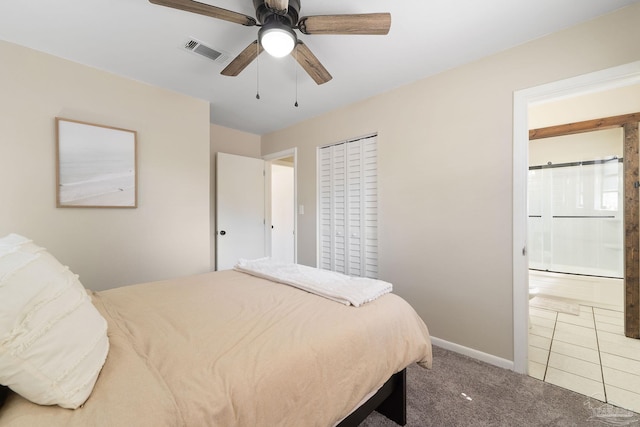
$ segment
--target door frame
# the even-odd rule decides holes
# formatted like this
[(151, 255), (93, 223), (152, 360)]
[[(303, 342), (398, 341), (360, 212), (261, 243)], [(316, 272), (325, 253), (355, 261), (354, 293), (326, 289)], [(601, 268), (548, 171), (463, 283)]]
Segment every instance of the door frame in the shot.
[[(297, 157), (297, 147), (293, 147), (293, 148), (269, 154), (262, 157), (268, 166), (265, 168), (266, 172), (265, 189), (265, 212), (267, 224), (271, 224), (271, 202), (272, 198), (271, 189), (271, 166), (272, 162), (289, 157), (293, 157), (294, 187), (294, 202), (293, 200), (294, 210), (294, 262), (297, 263), (298, 255), (297, 250), (298, 246), (297, 241), (298, 232), (297, 197), (297, 166), (298, 162)], [(272, 234), (271, 227), (267, 226), (266, 229), (266, 243), (267, 253), (271, 255)]]
[(512, 251), (513, 267), (513, 315), (514, 371), (527, 374), (528, 368), (528, 258), (526, 253), (527, 243), (527, 187), (529, 131), (528, 116), (528, 108), (530, 104), (548, 101), (637, 84), (640, 84), (640, 60), (631, 63), (575, 77), (514, 92), (513, 99), (513, 239)]

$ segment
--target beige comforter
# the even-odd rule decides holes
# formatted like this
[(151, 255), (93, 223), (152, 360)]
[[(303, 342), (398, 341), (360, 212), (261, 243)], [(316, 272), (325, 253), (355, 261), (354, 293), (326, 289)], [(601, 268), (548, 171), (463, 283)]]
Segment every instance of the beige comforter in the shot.
[(106, 363), (88, 401), (77, 410), (37, 406), (12, 393), (0, 413), (0, 426), (186, 426), (331, 426), (349, 413), (366, 394), (380, 386), (394, 373), (415, 361), (427, 368), (431, 363), (431, 346), (426, 326), (411, 307), (400, 297), (389, 294), (358, 308), (346, 306), (285, 285), (230, 270), (173, 280), (143, 284), (104, 291), (94, 295), (94, 303), (107, 320), (111, 347)]

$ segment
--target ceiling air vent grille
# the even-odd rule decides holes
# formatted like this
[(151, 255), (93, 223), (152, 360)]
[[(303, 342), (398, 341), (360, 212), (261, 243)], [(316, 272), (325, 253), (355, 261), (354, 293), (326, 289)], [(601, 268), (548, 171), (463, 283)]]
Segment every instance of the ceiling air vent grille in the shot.
[(229, 55), (224, 52), (214, 49), (193, 38), (189, 38), (184, 44), (184, 49), (192, 53), (202, 56), (220, 64), (224, 64), (228, 59)]

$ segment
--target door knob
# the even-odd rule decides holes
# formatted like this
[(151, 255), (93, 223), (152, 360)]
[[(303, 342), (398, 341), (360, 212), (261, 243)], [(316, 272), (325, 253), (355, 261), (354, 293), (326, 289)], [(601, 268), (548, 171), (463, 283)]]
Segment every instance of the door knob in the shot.
[(219, 234), (223, 236), (227, 233), (225, 232), (227, 231), (221, 230)]

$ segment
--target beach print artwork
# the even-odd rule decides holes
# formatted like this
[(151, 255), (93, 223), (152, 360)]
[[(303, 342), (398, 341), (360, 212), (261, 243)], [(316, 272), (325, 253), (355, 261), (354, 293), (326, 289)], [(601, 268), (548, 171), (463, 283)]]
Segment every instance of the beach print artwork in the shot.
[(133, 208), (137, 206), (136, 181), (136, 132), (57, 118), (58, 166), (58, 207), (124, 207)]

